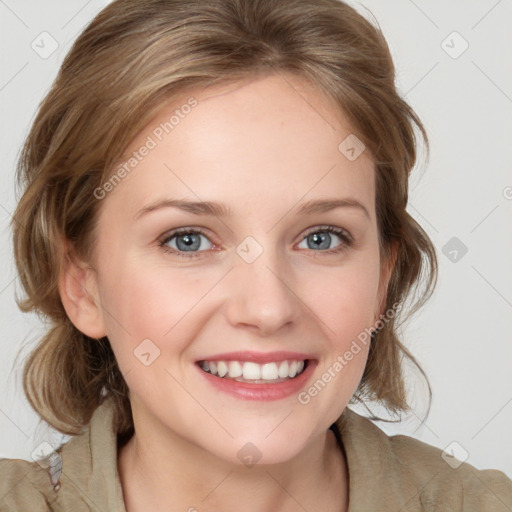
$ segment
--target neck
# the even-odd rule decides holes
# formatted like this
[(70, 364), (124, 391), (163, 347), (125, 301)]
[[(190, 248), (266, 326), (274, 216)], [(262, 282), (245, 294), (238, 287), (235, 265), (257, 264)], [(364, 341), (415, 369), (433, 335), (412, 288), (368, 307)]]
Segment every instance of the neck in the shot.
[(135, 433), (127, 443), (118, 450), (118, 468), (127, 512), (137, 512), (150, 509), (155, 512), (168, 510), (171, 503), (173, 509), (194, 512), (206, 509), (213, 510), (255, 512), (266, 510), (285, 512), (303, 509), (310, 511), (343, 512), (348, 509), (348, 472), (344, 453), (337, 443), (334, 433), (329, 430), (312, 439), (298, 455), (289, 461), (275, 464), (256, 464), (250, 467), (240, 464), (236, 465), (221, 459), (165, 429), (150, 429), (135, 422)]

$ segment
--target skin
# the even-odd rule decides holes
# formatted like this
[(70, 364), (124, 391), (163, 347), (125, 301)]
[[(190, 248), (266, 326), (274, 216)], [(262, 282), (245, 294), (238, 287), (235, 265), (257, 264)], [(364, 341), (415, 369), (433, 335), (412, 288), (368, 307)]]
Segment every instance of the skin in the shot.
[[(244, 401), (217, 391), (200, 376), (193, 362), (207, 355), (236, 350), (274, 351), (289, 350), (311, 353), (319, 361), (308, 387), (349, 348), (358, 334), (374, 325), (380, 315), (393, 262), (380, 260), (375, 203), (374, 166), (367, 150), (351, 162), (337, 148), (352, 131), (346, 120), (327, 99), (297, 77), (281, 74), (255, 78), (237, 84), (183, 94), (183, 101), (163, 106), (159, 113), (132, 142), (125, 155), (139, 149), (149, 134), (193, 94), (199, 104), (102, 200), (93, 262), (71, 262), (61, 276), (60, 291), (67, 313), (78, 329), (92, 337), (108, 336), (129, 388), (136, 433), (118, 453), (118, 465), (127, 511), (172, 510), (291, 511), (303, 507), (309, 511), (339, 511), (348, 509), (348, 474), (345, 458), (328, 428), (340, 416), (360, 382), (369, 350), (367, 344), (331, 382), (305, 406), (295, 396), (275, 401)], [(200, 216), (166, 207), (133, 220), (139, 210), (157, 200), (167, 198), (223, 202), (234, 212), (232, 217)], [(158, 243), (172, 228), (202, 227), (200, 257), (182, 257), (165, 252)], [(295, 214), (301, 203), (318, 199), (349, 197), (358, 201), (368, 210), (347, 207), (310, 215)], [(328, 249), (317, 249), (307, 235), (321, 233), (323, 224), (346, 230), (355, 239), (351, 246), (333, 234)], [(246, 263), (235, 250), (247, 236), (252, 236), (264, 250), (253, 263)], [(161, 354), (147, 367), (133, 353), (143, 339), (151, 339)], [(236, 454), (249, 441), (261, 451), (261, 458), (253, 467), (244, 466)], [(177, 249), (176, 237), (166, 246)], [(342, 244), (344, 251), (331, 253)]]

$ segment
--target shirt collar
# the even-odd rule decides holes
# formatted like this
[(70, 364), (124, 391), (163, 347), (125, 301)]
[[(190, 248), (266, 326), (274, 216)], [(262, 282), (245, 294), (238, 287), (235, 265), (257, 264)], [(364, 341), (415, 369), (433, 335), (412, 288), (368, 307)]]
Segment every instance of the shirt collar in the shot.
[[(334, 425), (340, 435), (347, 461), (349, 476), (349, 512), (357, 512), (364, 510), (396, 511), (411, 505), (411, 497), (417, 496), (417, 488), (404, 477), (402, 467), (392, 449), (388, 436), (368, 419), (347, 408)], [(111, 400), (107, 399), (96, 410), (86, 431), (62, 447), (62, 464), (61, 486), (57, 503), (62, 505), (62, 510), (70, 510), (69, 506), (78, 493), (83, 501), (88, 503), (92, 510), (104, 511), (111, 510), (126, 512), (117, 465), (117, 434), (114, 430), (114, 409)]]
[(349, 512), (357, 512), (363, 510), (395, 511), (400, 510), (406, 510), (412, 512), (423, 508), (416, 508), (418, 491), (416, 486), (404, 472), (405, 468), (394, 452), (389, 436), (368, 419), (347, 408), (335, 423), (340, 434), (346, 456), (349, 475)]

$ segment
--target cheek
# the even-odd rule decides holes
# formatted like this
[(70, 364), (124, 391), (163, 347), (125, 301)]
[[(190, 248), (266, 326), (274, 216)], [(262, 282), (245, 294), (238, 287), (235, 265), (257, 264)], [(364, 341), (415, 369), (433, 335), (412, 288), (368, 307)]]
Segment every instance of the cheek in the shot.
[[(180, 357), (209, 321), (214, 321), (215, 313), (222, 304), (215, 297), (215, 285), (224, 273), (226, 269), (170, 267), (166, 265), (151, 263), (136, 257), (125, 257), (121, 250), (104, 259), (105, 263), (101, 268), (100, 294), (107, 334), (123, 373), (140, 366), (140, 361), (136, 360), (137, 348), (145, 341), (150, 353), (162, 355), (157, 365)], [(348, 350), (352, 341), (372, 323), (379, 276), (378, 251), (365, 250), (355, 253), (338, 265), (309, 264), (297, 269), (294, 275), (292, 288), (300, 300), (290, 297), (296, 308), (304, 308), (304, 314), (300, 317), (319, 324), (314, 329), (323, 331), (324, 347), (330, 354), (330, 359)], [(229, 289), (222, 300), (230, 300)]]
[(314, 279), (306, 279), (304, 295), (308, 297), (309, 305), (319, 318), (323, 326), (326, 337), (341, 348), (366, 328), (370, 327), (374, 320), (376, 299), (378, 294), (379, 272), (378, 258), (371, 254), (361, 254), (355, 257), (348, 263), (338, 268), (323, 269), (315, 274)]
[(144, 340), (150, 340), (162, 354), (171, 350), (174, 356), (186, 347), (186, 340), (192, 337), (194, 324), (190, 322), (192, 312), (200, 300), (212, 285), (216, 279), (200, 278), (197, 273), (193, 274), (177, 268), (173, 269), (133, 263), (129, 261), (117, 260), (117, 264), (102, 273), (100, 292), (107, 335), (121, 367), (128, 369), (134, 364), (134, 352)]

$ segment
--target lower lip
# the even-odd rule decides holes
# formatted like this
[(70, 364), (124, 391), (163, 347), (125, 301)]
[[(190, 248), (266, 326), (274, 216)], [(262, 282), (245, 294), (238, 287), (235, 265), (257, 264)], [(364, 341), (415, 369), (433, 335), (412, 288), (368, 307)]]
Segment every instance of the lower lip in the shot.
[(312, 374), (318, 361), (309, 360), (307, 365), (303, 372), (298, 376), (280, 383), (258, 384), (239, 382), (235, 380), (222, 378), (213, 375), (204, 371), (196, 364), (198, 370), (204, 377), (207, 381), (218, 389), (239, 399), (248, 400), (273, 401), (286, 398), (299, 392), (306, 384)]

